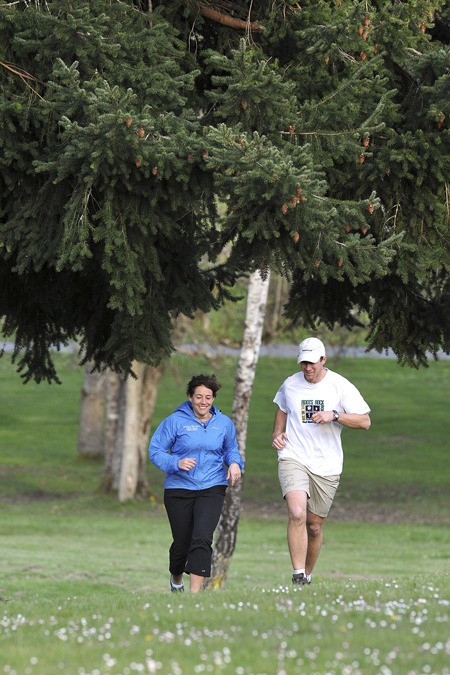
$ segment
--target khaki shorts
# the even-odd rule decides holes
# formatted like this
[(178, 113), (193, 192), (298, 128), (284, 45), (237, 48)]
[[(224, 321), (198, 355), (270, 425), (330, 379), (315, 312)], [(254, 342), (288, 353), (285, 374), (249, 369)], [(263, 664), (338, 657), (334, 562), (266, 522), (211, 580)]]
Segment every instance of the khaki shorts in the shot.
[(294, 491), (305, 491), (308, 496), (308, 502), (307, 506), (308, 510), (317, 515), (323, 517), (327, 517), (335, 496), (340, 480), (340, 475), (320, 476), (312, 473), (303, 465), (296, 460), (288, 458), (278, 460), (278, 474), (283, 497), (289, 492)]

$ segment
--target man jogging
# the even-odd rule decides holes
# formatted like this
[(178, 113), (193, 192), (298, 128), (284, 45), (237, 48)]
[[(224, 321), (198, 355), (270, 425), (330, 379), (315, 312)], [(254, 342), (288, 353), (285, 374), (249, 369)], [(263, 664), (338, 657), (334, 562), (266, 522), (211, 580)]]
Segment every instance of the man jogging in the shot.
[(274, 401), (278, 406), (275, 416), (272, 445), (278, 452), (278, 475), (283, 496), (286, 501), (288, 513), (288, 544), (293, 570), (292, 582), (298, 585), (311, 584), (311, 575), (320, 552), (323, 538), (323, 526), (332, 504), (338, 487), (343, 465), (343, 452), (341, 442), (341, 434), (343, 427), (368, 430), (370, 426), (369, 407), (356, 387), (345, 378), (326, 367), (327, 358), (324, 345), (321, 340), (311, 337), (300, 342), (298, 360), (301, 370), (285, 380), (276, 394)]

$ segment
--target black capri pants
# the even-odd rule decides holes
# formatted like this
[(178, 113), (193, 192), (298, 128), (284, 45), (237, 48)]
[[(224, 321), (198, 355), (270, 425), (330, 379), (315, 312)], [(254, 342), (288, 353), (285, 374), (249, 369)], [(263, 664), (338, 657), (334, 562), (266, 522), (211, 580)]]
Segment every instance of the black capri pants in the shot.
[(164, 502), (171, 529), (173, 540), (169, 550), (169, 570), (172, 575), (177, 576), (185, 572), (208, 578), (211, 574), (211, 564), (213, 535), (221, 514), (227, 485), (218, 485), (202, 490), (192, 490), (172, 488), (164, 490)]

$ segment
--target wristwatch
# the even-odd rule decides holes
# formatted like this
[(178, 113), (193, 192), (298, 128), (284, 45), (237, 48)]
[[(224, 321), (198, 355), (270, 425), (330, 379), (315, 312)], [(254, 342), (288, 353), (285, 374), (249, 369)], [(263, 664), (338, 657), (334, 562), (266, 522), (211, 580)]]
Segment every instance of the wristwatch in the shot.
[(338, 412), (335, 410), (331, 411), (333, 412), (333, 421), (338, 421), (340, 416), (339, 412)]

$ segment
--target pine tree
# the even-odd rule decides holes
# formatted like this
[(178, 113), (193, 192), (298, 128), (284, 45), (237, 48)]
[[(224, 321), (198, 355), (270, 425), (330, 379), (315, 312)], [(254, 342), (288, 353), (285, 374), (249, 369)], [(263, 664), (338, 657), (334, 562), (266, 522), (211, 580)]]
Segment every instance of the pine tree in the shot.
[[(381, 350), (392, 346), (402, 363), (425, 365), (427, 348), (435, 354), (441, 348), (448, 352), (449, 338), (448, 226), (449, 216), (446, 178), (449, 174), (448, 119), (450, 92), (448, 34), (445, 43), (433, 42), (427, 28), (433, 27), (429, 20), (437, 10), (436, 3), (418, 2), (408, 3), (373, 3), (371, 11), (359, 15), (358, 32), (360, 36), (364, 69), (371, 61), (376, 67), (373, 78), (365, 84), (360, 99), (375, 112), (378, 98), (381, 108), (380, 127), (361, 129), (358, 163), (346, 161), (344, 153), (336, 164), (335, 154), (327, 173), (332, 193), (346, 199), (350, 192), (362, 200), (369, 186), (379, 197), (378, 208), (369, 200), (367, 207), (371, 216), (365, 224), (350, 220), (344, 225), (349, 237), (360, 230), (363, 238), (371, 235), (380, 244), (395, 233), (401, 234), (402, 241), (385, 274), (372, 277), (356, 287), (347, 276), (341, 285), (331, 278), (325, 285), (316, 278), (304, 283), (304, 277), (296, 273), (291, 296), (298, 298), (298, 307), (290, 304), (288, 313), (294, 320), (301, 316), (314, 325), (325, 317), (328, 308), (334, 307), (324, 321), (330, 326), (337, 322), (351, 327), (355, 322), (354, 307), (358, 306), (368, 313), (370, 324), (368, 346)], [(349, 56), (359, 61), (356, 52)]]
[(186, 108), (186, 93), (193, 88), (194, 71), (186, 74), (180, 66), (184, 52), (172, 29), (163, 21), (136, 14), (131, 6), (121, 3), (85, 3), (73, 11), (68, 3), (47, 3), (48, 12), (38, 7), (18, 11), (15, 4), (1, 9), (2, 31), (12, 27), (3, 72), (2, 124), (3, 128), (2, 187), (2, 277), (6, 285), (2, 298), (1, 313), (5, 315), (4, 333), (15, 333), (19, 369), (26, 375), (51, 379), (56, 376), (48, 350), (50, 346), (80, 335), (86, 360), (120, 370), (129, 370), (132, 356), (153, 364), (169, 353), (171, 317), (181, 310), (188, 314), (198, 307), (207, 311), (213, 303), (209, 275), (198, 268), (198, 262), (206, 249), (214, 203), (207, 173), (201, 171), (201, 137), (195, 113)]
[(15, 358), (24, 379), (57, 379), (49, 349), (79, 337), (85, 360), (126, 373), (134, 360), (156, 364), (171, 351), (171, 323), (178, 314), (219, 307), (239, 276), (264, 268), (283, 273), (292, 285), (286, 315), (294, 322), (355, 325), (355, 308), (368, 312), (370, 333), (368, 346), (394, 349), (402, 363), (425, 364), (427, 350), (449, 349), (448, 299), (449, 3), (414, 0), (407, 3), (309, 0), (276, 2), (172, 2), (76, 2), (3, 2), (0, 7), (0, 71), (2, 94), (0, 102), (0, 314), (4, 316), (3, 333), (15, 336)]

